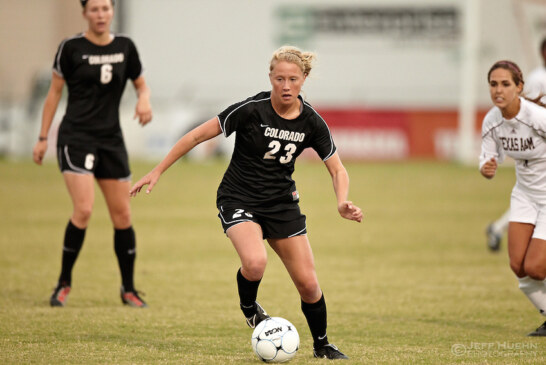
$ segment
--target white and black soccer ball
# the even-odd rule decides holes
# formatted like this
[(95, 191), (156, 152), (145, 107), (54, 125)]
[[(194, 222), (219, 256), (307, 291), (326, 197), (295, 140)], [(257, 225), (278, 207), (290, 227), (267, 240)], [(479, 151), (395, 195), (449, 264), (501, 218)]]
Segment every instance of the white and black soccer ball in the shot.
[(251, 341), (253, 350), (260, 359), (265, 362), (284, 362), (288, 361), (294, 357), (299, 347), (299, 335), (294, 325), (286, 319), (279, 317), (271, 317), (259, 323), (253, 332)]

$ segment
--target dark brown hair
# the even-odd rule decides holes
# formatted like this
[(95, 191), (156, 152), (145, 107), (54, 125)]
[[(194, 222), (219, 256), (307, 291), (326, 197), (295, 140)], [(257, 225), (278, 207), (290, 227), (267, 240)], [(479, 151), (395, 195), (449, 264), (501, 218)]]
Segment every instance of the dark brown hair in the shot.
[(514, 62), (507, 60), (502, 60), (496, 62), (490, 69), (487, 76), (487, 81), (490, 82), (490, 77), (492, 72), (497, 69), (500, 68), (504, 69), (510, 72), (512, 76), (512, 79), (516, 85), (522, 84), (524, 83), (523, 76), (521, 70), (518, 65)]
[[(85, 8), (86, 4), (87, 4), (88, 0), (80, 0), (80, 2), (83, 8)], [(115, 0), (111, 0), (112, 7), (113, 6), (115, 5)]]

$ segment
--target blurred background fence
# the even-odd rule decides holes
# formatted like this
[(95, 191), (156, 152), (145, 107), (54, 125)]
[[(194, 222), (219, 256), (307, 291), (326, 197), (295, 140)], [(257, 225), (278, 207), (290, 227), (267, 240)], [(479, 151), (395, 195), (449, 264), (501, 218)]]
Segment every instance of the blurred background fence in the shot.
[[(546, 32), (546, 2), (539, 0), (306, 0), (293, 1), (272, 0), (117, 0), (114, 31), (130, 35), (137, 45), (152, 94), (154, 122), (142, 129), (132, 119), (135, 97), (132, 87), (128, 87), (121, 108), (122, 125), (131, 158), (159, 159), (181, 135), (194, 126), (212, 117), (229, 105), (270, 87), (268, 77), (268, 63), (272, 52), (281, 45), (289, 44), (317, 52), (319, 61), (304, 86), (304, 96), (325, 117), (333, 132), (342, 157), (358, 160), (400, 160), (416, 158), (477, 162), (481, 119), (490, 106), (486, 75), (491, 64), (500, 59), (511, 59), (521, 66), (525, 74), (541, 64), (538, 47)], [(41, 111), (49, 83), (54, 55), (62, 39), (87, 29), (78, 0), (0, 0), (0, 154), (10, 158), (29, 158), (38, 133)], [(193, 157), (205, 157), (212, 153), (225, 154), (230, 153), (230, 141), (222, 141), (195, 150)], [(50, 136), (50, 158), (58, 124), (64, 112), (65, 102), (60, 105)]]

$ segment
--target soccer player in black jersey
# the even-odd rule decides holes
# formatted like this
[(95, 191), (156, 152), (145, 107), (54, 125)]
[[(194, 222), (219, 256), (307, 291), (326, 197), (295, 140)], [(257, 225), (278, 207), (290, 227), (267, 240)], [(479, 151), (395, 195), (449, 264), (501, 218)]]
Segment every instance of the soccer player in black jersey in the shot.
[(147, 194), (152, 190), (162, 173), (178, 159), (198, 144), (222, 133), (227, 137), (235, 131), (236, 139), (233, 154), (217, 193), (217, 205), (223, 229), (232, 242), (241, 260), (241, 267), (237, 273), (237, 281), (241, 307), (249, 326), (253, 328), (268, 315), (256, 301), (258, 288), (267, 263), (267, 255), (263, 242), (265, 238), (282, 260), (301, 297), (301, 307), (309, 325), (314, 342), (314, 356), (332, 359), (347, 359), (345, 355), (329, 342), (326, 333), (327, 321), (326, 304), (317, 279), (313, 256), (306, 233), (305, 216), (301, 214), (298, 204), (299, 195), (292, 177), (295, 161), (305, 148), (312, 147), (323, 160), (332, 178), (337, 200), (338, 211), (343, 218), (360, 222), (362, 218), (362, 210), (347, 200), (349, 185), (348, 175), (338, 156), (329, 128), (320, 116), (299, 94), (306, 78), (311, 70), (315, 55), (292, 47), (282, 47), (274, 53), (270, 66), (270, 80), (272, 87), (271, 92), (262, 92), (229, 107), (217, 116), (186, 134), (178, 141), (161, 163), (134, 185), (129, 193), (133, 197), (147, 184)]
[(130, 200), (127, 192), (130, 187), (130, 172), (127, 154), (119, 122), (119, 103), (127, 81), (131, 79), (138, 95), (135, 116), (143, 126), (152, 119), (149, 90), (142, 74), (142, 68), (136, 47), (128, 37), (110, 33), (110, 27), (113, 17), (114, 0), (80, 0), (83, 8), (83, 16), (88, 22), (88, 31), (64, 40), (59, 46), (54, 62), (51, 85), (44, 104), (41, 131), (33, 152), (33, 160), (40, 165), (47, 148), (47, 136), (65, 84), (68, 88), (68, 100), (66, 112), (59, 129), (57, 143), (58, 163), (73, 203), (73, 211), (65, 231), (61, 273), (56, 287), (50, 299), (51, 306), (64, 306), (70, 291), (72, 269), (82, 246), (94, 201), (94, 177), (98, 182), (106, 201), (114, 228), (114, 246), (122, 276), (121, 297), (123, 303), (133, 307), (146, 307), (146, 303), (140, 298), (134, 287), (133, 278), (135, 255), (135, 235), (131, 222)]

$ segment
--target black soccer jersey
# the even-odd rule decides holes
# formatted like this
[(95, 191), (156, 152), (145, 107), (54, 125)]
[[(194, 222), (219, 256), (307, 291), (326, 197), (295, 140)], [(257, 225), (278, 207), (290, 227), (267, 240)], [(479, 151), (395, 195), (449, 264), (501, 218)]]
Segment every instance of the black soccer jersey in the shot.
[(135, 80), (141, 75), (142, 68), (138, 53), (134, 44), (128, 37), (116, 34), (110, 44), (103, 46), (95, 45), (81, 34), (74, 37), (66, 39), (61, 43), (56, 54), (53, 67), (55, 72), (65, 80), (68, 90), (68, 100), (66, 112), (59, 130), (58, 144), (66, 144), (70, 141), (96, 144), (109, 138), (121, 138), (121, 133), (119, 118), (119, 105), (126, 83), (127, 79)]
[(272, 108), (270, 92), (263, 92), (229, 107), (217, 116), (220, 126), (226, 137), (236, 131), (236, 137), (233, 155), (217, 192), (217, 205), (233, 202), (242, 203), (248, 206), (260, 206), (265, 207), (281, 203), (294, 202), (300, 200), (292, 177), (295, 161), (305, 148), (312, 147), (324, 161), (330, 158), (336, 150), (329, 128), (320, 115), (307, 103), (300, 98), (303, 108), (299, 116), (292, 120), (283, 119)]

